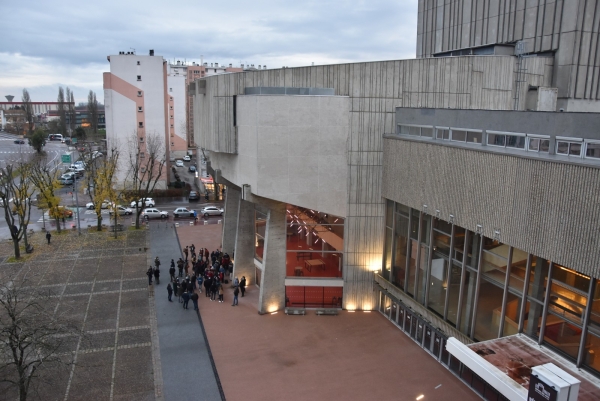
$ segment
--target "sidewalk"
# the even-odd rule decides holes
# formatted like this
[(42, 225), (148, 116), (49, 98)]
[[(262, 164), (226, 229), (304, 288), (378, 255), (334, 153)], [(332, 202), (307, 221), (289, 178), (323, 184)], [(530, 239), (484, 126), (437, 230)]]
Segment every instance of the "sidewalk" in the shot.
[(169, 268), (171, 259), (177, 260), (182, 254), (182, 248), (187, 242), (180, 244), (173, 226), (173, 222), (159, 222), (150, 224), (150, 251), (149, 260), (153, 260), (157, 255), (161, 261), (161, 279), (159, 285), (154, 284), (158, 332), (163, 383), (164, 400), (222, 400), (220, 385), (213, 366), (208, 345), (204, 338), (200, 320), (190, 301), (188, 310), (184, 310), (174, 295), (172, 303), (168, 301), (166, 288), (169, 281)]
[[(226, 287), (225, 303), (211, 302), (202, 294), (199, 300), (199, 308), (224, 393), (228, 401), (269, 400), (414, 400), (423, 393), (423, 400), (477, 400), (481, 399), (378, 312), (364, 313), (350, 313), (344, 310), (337, 316), (318, 316), (310, 312), (305, 316), (287, 316), (281, 311), (273, 315), (257, 315), (258, 288), (250, 285), (243, 299), (240, 294), (238, 307), (231, 307), (232, 289)], [(220, 246), (222, 225), (178, 227), (178, 234), (181, 244), (214, 249)]]

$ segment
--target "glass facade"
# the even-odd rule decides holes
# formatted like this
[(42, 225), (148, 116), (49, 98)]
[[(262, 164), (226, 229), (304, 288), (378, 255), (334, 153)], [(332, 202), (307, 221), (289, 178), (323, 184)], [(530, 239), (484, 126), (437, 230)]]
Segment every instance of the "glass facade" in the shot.
[[(386, 213), (385, 244), (382, 277), (476, 342), (522, 333), (558, 351), (582, 367), (599, 374), (600, 368), (600, 338), (600, 285), (598, 281), (566, 267), (516, 248), (497, 239), (487, 237), (421, 211), (388, 200)], [(418, 341), (420, 337), (418, 318), (398, 306), (397, 302), (381, 298), (379, 302), (380, 311)]]
[(299, 277), (342, 278), (344, 240), (344, 219), (336, 216), (287, 204), (286, 231), (286, 277)]

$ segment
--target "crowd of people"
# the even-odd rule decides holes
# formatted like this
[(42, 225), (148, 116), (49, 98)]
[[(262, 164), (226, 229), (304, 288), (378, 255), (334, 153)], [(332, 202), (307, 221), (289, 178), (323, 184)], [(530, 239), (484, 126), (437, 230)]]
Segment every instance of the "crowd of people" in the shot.
[[(184, 257), (177, 260), (171, 259), (169, 271), (170, 278), (167, 287), (168, 301), (172, 302), (173, 296), (177, 297), (179, 303), (181, 303), (184, 309), (188, 309), (189, 300), (193, 302), (194, 310), (198, 310), (199, 293), (204, 291), (205, 297), (213, 301), (224, 302), (225, 285), (229, 284), (229, 278), (233, 268), (232, 260), (229, 255), (218, 250), (209, 253), (208, 248), (200, 248), (197, 253), (194, 244), (187, 246), (183, 250)], [(244, 296), (246, 287), (246, 279), (243, 275), (240, 281), (236, 276), (233, 282), (233, 299), (232, 306), (238, 306), (238, 295)], [(149, 285), (152, 285), (152, 278), (159, 285), (161, 261), (157, 255), (154, 263), (154, 267), (150, 266), (146, 274), (149, 280)]]

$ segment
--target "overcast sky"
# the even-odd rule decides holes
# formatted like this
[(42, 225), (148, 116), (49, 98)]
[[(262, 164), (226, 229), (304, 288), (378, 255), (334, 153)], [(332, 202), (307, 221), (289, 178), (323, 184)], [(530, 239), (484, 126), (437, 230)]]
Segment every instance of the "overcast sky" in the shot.
[(146, 55), (150, 49), (169, 60), (203, 61), (224, 64), (261, 64), (273, 68), (353, 62), (414, 58), (416, 45), (417, 0), (253, 0), (196, 1), (118, 0), (87, 1), (55, 0), (28, 0), (10, 1), (0, 0), (0, 38), (0, 101), (6, 101), (4, 95), (12, 95), (20, 102), (23, 88), (27, 88), (33, 101), (56, 101), (59, 86), (68, 86), (74, 91), (76, 102), (86, 102), (89, 90), (96, 91), (99, 100), (103, 102), (102, 73), (109, 70), (106, 56), (135, 49), (137, 54)]

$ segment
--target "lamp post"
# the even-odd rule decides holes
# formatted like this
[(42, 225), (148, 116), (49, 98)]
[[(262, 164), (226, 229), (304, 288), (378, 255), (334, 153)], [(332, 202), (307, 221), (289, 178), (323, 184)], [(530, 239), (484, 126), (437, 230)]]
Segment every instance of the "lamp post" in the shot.
[(78, 177), (74, 176), (74, 187), (76, 207), (77, 218), (78, 234), (79, 235), (81, 235), (80, 222), (80, 216), (78, 203), (77, 184), (77, 178)]

